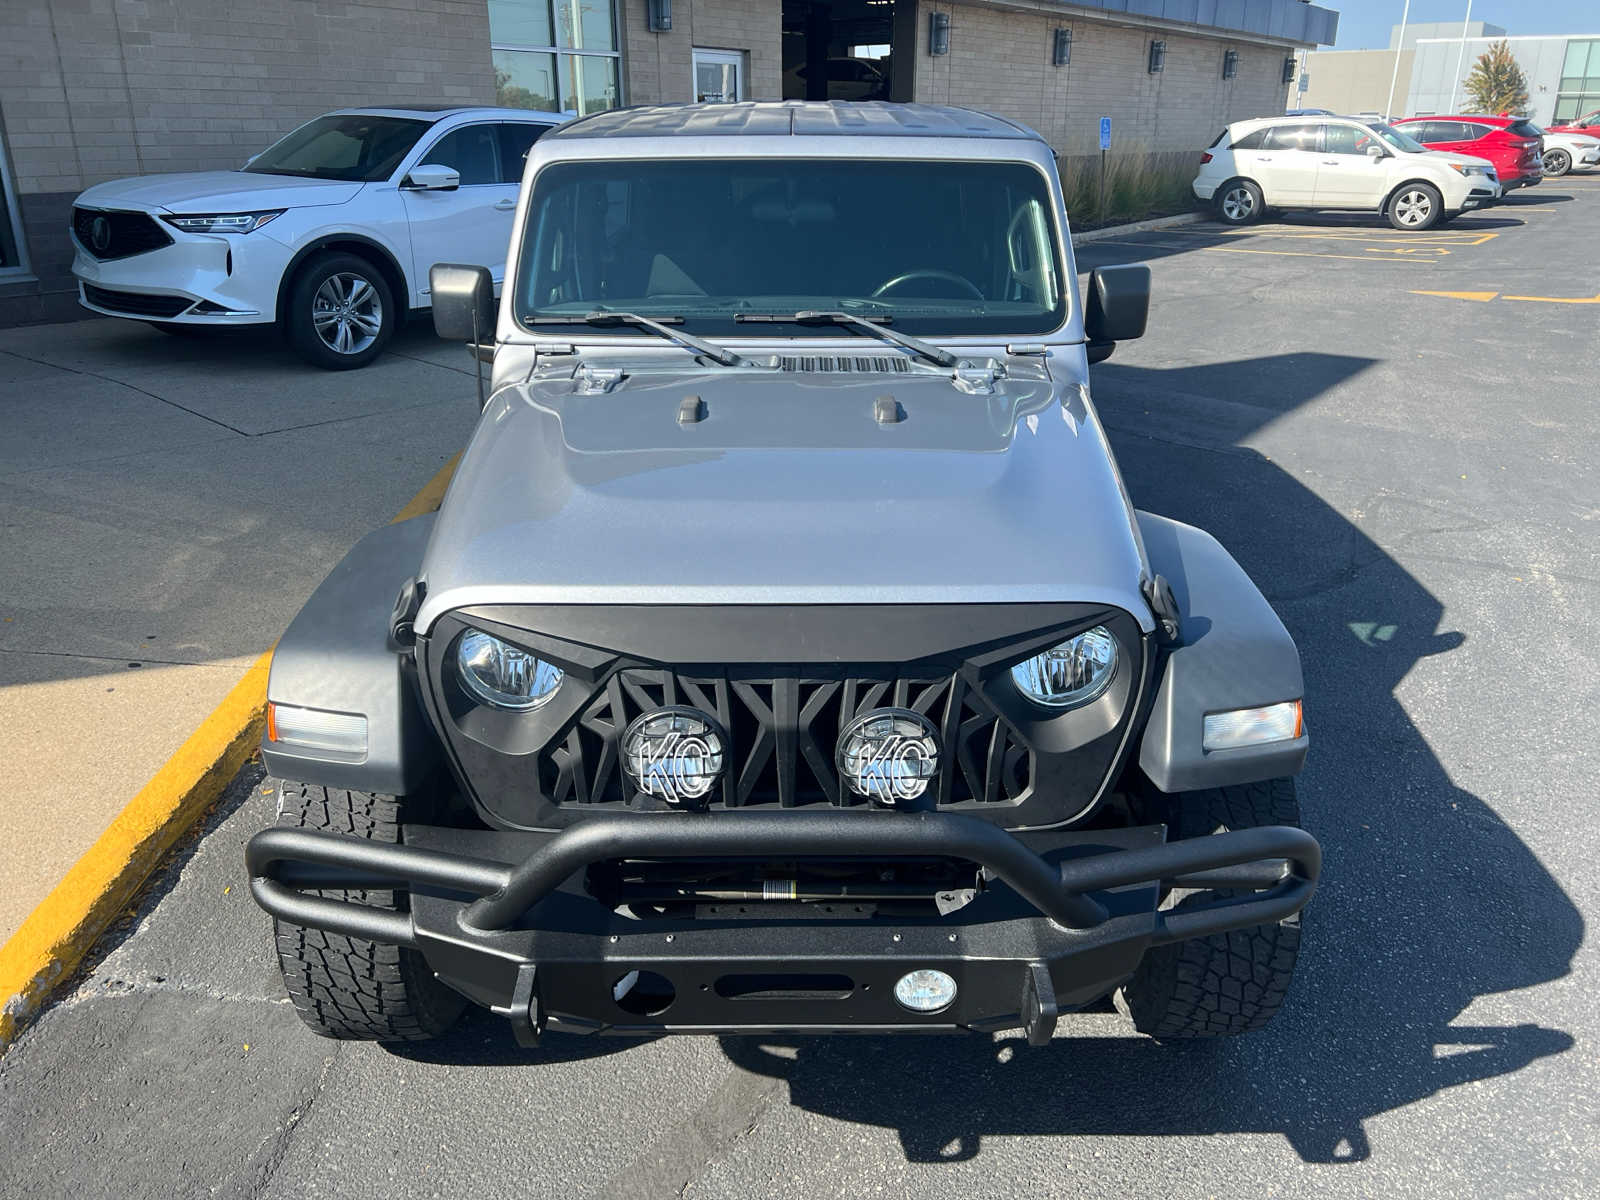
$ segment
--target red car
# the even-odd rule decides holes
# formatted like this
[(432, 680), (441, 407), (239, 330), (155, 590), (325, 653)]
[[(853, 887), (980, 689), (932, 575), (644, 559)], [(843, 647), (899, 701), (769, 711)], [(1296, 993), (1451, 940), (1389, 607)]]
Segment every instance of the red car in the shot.
[(1486, 159), (1494, 165), (1502, 187), (1506, 191), (1539, 183), (1543, 176), (1541, 135), (1528, 120), (1507, 115), (1456, 115), (1452, 116), (1407, 117), (1392, 124), (1430, 149), (1467, 154)]
[(1600, 138), (1600, 108), (1564, 123), (1556, 124), (1547, 127), (1548, 132), (1586, 135)]

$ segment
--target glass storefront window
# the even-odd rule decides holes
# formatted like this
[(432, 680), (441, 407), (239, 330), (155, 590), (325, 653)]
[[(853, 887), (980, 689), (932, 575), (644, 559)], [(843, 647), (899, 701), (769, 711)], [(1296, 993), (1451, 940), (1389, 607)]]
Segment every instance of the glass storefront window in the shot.
[(622, 103), (614, 0), (489, 0), (488, 10), (498, 105), (584, 114), (615, 107)]
[(0, 279), (26, 274), (27, 266), (23, 249), (22, 234), (18, 218), (16, 198), (12, 184), (9, 164), (5, 156), (3, 143), (0, 143)]

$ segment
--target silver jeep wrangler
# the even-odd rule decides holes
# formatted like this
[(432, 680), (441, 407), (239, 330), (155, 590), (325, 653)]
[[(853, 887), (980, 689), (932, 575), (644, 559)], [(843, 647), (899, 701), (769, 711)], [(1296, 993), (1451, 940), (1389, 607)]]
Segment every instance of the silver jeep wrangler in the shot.
[(438, 1036), (470, 1000), (507, 1017), (524, 1044), (543, 1033), (1025, 1031), (1035, 1045), (1050, 1039), (1061, 1013), (1114, 999), (1138, 1029), (1161, 1038), (1241, 1033), (1268, 1022), (1287, 991), (1321, 853), (1299, 824), (1292, 778), (1306, 755), (1299, 656), (1282, 624), (1238, 564), (1205, 532), (1130, 507), (1092, 401), (1088, 367), (1145, 330), (1150, 275), (1142, 265), (1094, 271), (1081, 302), (1052, 151), (1029, 129), (971, 110), (876, 103), (756, 103), (626, 109), (574, 121), (536, 143), (526, 169), (501, 299), (482, 267), (433, 268), (435, 324), (494, 362), (490, 394), (440, 511), (372, 533), (328, 577), (285, 633), (272, 664), (264, 760), (280, 784), (279, 818), (246, 851), (253, 896), (275, 919), (282, 970), (298, 1012), (321, 1035), (392, 1040)]

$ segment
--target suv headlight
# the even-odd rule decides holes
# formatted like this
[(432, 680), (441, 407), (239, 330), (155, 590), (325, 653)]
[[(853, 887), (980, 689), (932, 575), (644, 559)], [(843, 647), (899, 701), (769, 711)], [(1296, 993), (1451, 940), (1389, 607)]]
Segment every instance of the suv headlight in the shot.
[(1013, 667), (1011, 673), (1014, 684), (1022, 694), (1035, 703), (1048, 708), (1064, 710), (1087, 703), (1102, 694), (1115, 674), (1119, 653), (1117, 640), (1105, 626), (1096, 626), (1056, 646)]
[(456, 648), (456, 661), (460, 677), (466, 689), (479, 699), (495, 707), (519, 711), (532, 711), (546, 704), (555, 694), (563, 681), (563, 672), (556, 666), (480, 630), (469, 629), (460, 636)]
[(266, 211), (228, 214), (165, 215), (163, 219), (181, 230), (191, 233), (248, 233), (260, 227), (282, 214), (285, 210), (270, 210)]

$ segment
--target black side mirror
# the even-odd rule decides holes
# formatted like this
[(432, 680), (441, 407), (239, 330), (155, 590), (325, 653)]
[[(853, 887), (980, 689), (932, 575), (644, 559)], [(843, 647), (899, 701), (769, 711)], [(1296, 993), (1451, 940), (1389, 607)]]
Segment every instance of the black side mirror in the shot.
[(1091, 272), (1087, 290), (1084, 319), (1088, 361), (1095, 364), (1110, 357), (1117, 342), (1142, 337), (1147, 325), (1151, 280), (1149, 268), (1142, 264), (1125, 264), (1098, 268)]
[(492, 277), (487, 267), (440, 263), (431, 267), (429, 276), (434, 327), (439, 336), (448, 340), (477, 342), (484, 336), (492, 336), (496, 318)]
[(431, 267), (429, 277), (434, 327), (439, 337), (449, 340), (469, 342), (477, 367), (478, 393), (480, 412), (485, 404), (479, 346), (487, 339), (491, 344), (495, 335), (496, 309), (491, 273), (486, 267), (439, 263)]

